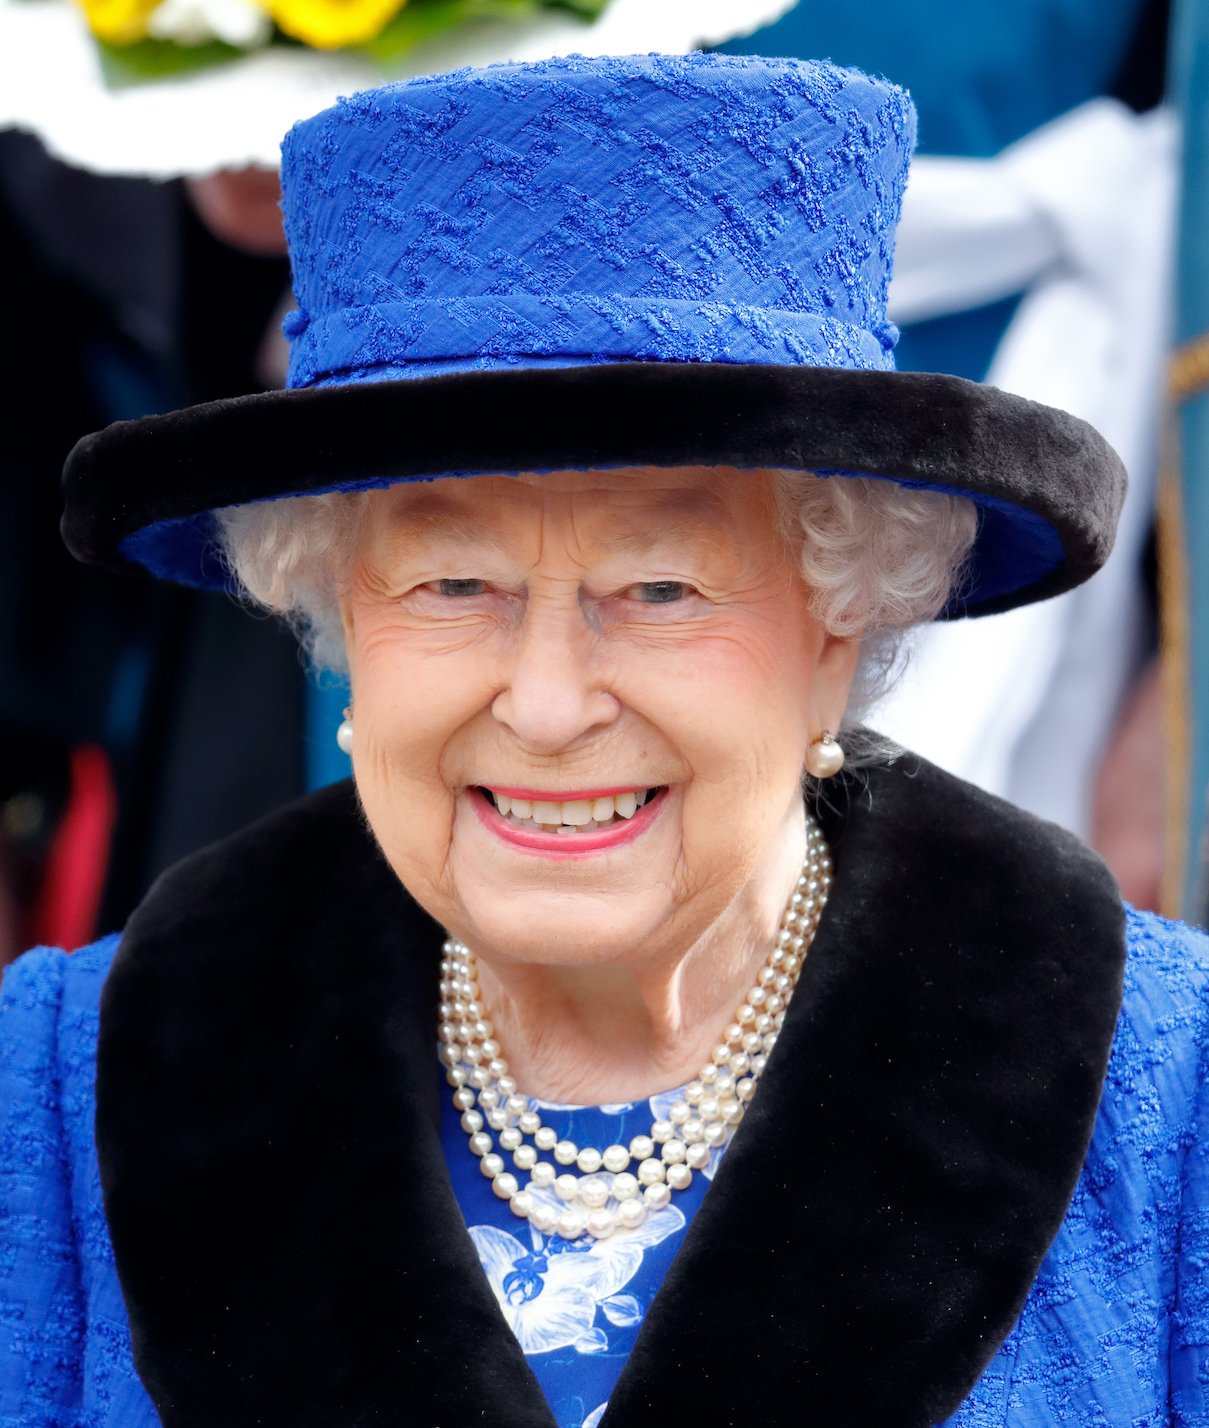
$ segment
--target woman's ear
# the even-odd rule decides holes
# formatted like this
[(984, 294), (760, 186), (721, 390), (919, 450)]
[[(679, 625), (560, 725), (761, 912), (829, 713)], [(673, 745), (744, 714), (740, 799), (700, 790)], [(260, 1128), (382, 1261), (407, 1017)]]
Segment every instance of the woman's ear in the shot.
[(811, 693), (812, 732), (816, 733), (823, 730), (837, 731), (841, 726), (858, 664), (861, 648), (861, 639), (856, 636), (843, 637), (827, 634), (824, 638), (816, 664)]

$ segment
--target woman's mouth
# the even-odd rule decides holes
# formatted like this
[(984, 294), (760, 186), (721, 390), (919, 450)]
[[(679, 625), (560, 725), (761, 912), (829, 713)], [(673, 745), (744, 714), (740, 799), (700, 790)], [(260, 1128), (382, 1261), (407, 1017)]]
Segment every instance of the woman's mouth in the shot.
[(486, 825), (504, 839), (534, 851), (585, 852), (627, 841), (647, 826), (656, 815), (667, 791), (667, 786), (583, 792), (561, 796), (518, 790), (505, 790), (476, 785), (471, 791), (476, 808)]
[(598, 830), (631, 820), (639, 810), (664, 790), (660, 787), (632, 790), (601, 796), (553, 800), (513, 797), (506, 793), (484, 787), (479, 790), (500, 814), (521, 827), (565, 835)]

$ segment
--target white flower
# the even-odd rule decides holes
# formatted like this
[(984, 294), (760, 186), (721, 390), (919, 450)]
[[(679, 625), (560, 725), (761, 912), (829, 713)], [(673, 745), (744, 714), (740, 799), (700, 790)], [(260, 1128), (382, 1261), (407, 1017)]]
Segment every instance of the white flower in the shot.
[(256, 48), (268, 43), (272, 33), (272, 23), (268, 15), (251, 0), (164, 0), (149, 17), (148, 30), (153, 37), (187, 45), (198, 45), (217, 39), (240, 49)]
[[(643, 1310), (633, 1295), (620, 1293), (640, 1268), (644, 1252), (685, 1226), (684, 1214), (672, 1205), (650, 1215), (637, 1229), (619, 1230), (603, 1241), (586, 1238), (571, 1242), (529, 1231), (527, 1244), (517, 1236), (489, 1225), (471, 1226), (469, 1231), (499, 1306), (526, 1355), (573, 1346), (581, 1353), (601, 1352), (607, 1348), (607, 1334), (594, 1324), (599, 1307), (610, 1324), (627, 1327), (640, 1322)], [(546, 1193), (534, 1189), (535, 1197), (545, 1199)], [(550, 1203), (565, 1209), (552, 1195)]]

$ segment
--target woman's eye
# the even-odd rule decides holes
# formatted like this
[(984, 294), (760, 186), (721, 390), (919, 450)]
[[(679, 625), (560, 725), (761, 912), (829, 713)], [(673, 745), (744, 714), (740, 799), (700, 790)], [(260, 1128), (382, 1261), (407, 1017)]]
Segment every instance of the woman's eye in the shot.
[(640, 583), (630, 587), (626, 592), (627, 597), (648, 604), (667, 604), (677, 602), (693, 592), (692, 587), (683, 582), (666, 580)]
[(480, 579), (470, 578), (443, 578), (436, 582), (438, 592), (441, 596), (450, 598), (471, 597), (483, 594), (486, 589), (486, 582)]

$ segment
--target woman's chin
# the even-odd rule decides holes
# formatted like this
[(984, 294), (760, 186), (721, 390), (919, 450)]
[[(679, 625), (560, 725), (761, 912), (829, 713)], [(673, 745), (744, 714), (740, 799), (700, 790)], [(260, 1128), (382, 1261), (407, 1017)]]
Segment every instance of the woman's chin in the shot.
[[(578, 833), (555, 834), (544, 841), (559, 847), (533, 849), (499, 828), (499, 815), (478, 805), (473, 790), (458, 796), (450, 854), (443, 885), (448, 909), (444, 921), (449, 930), (486, 957), (551, 966), (621, 965), (663, 956), (672, 948), (689, 946), (735, 895), (736, 850), (707, 839), (690, 860), (684, 837), (684, 790), (673, 786), (659, 789), (633, 816), (633, 833), (578, 852)], [(711, 891), (706, 897), (688, 895), (688, 864), (695, 861), (715, 872), (703, 880)], [(586, 841), (598, 842), (590, 829)]]
[(531, 893), (513, 898), (485, 898), (482, 903), (472, 894), (462, 899), (465, 925), (453, 930), (487, 960), (518, 965), (578, 967), (621, 965), (633, 961), (637, 948), (647, 953), (666, 930), (674, 909), (666, 896), (648, 901), (644, 898), (564, 895)]

